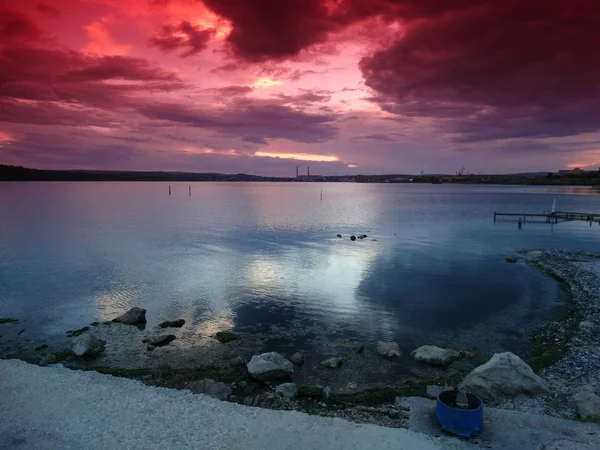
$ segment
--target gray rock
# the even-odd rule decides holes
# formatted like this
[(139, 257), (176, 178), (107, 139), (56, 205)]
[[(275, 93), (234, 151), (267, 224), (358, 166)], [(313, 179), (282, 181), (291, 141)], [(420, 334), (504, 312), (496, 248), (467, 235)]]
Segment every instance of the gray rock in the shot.
[(230, 365), (232, 366), (236, 366), (245, 365), (246, 363), (242, 357), (240, 356), (238, 356), (230, 360)]
[(287, 377), (293, 373), (293, 364), (278, 353), (276, 352), (270, 352), (259, 355), (253, 355), (250, 362), (247, 365), (249, 374), (254, 378), (260, 380), (266, 380)]
[(517, 356), (509, 352), (496, 354), (486, 363), (476, 368), (466, 376), (460, 384), (459, 389), (472, 393), (486, 401), (494, 403), (504, 399), (512, 398), (521, 395), (541, 395), (549, 393), (548, 383), (537, 375), (533, 371), (528, 365)]
[(204, 394), (217, 399), (222, 400), (227, 400), (232, 393), (232, 390), (227, 384), (210, 379), (205, 379), (203, 380), (190, 382), (187, 386), (187, 389), (196, 394)]
[(412, 352), (411, 351), (411, 356), (415, 359), (422, 362), (433, 365), (443, 366), (447, 366), (451, 364), (455, 359), (455, 354), (448, 350), (436, 346), (426, 345), (420, 347)]
[(327, 359), (323, 361), (321, 361), (321, 365), (323, 365), (329, 368), (337, 368), (341, 366), (343, 362), (343, 358), (341, 357), (333, 357)]
[(352, 235), (351, 234), (350, 238), (353, 242), (354, 241), (356, 240), (356, 236)]
[(290, 358), (293, 363), (297, 365), (303, 365), (305, 361), (305, 356), (300, 352), (298, 352), (293, 355)]
[(156, 347), (160, 347), (168, 345), (171, 342), (176, 339), (176, 336), (172, 335), (163, 335), (147, 340), (148, 346), (148, 350), (152, 350)]
[(325, 387), (323, 390), (323, 399), (326, 401), (328, 401), (331, 395), (332, 391), (333, 390), (329, 387)]
[(103, 352), (105, 348), (105, 341), (100, 340), (92, 333), (86, 333), (75, 338), (72, 348), (73, 353), (78, 356), (97, 356)]
[(173, 321), (166, 321), (159, 324), (159, 327), (164, 328), (172, 327), (176, 328), (180, 328), (185, 324), (185, 320), (181, 319)]
[(401, 352), (399, 346), (396, 342), (391, 342), (379, 341), (377, 344), (377, 352), (386, 358), (390, 358), (397, 357), (401, 356)]
[(41, 366), (46, 366), (51, 364), (55, 364), (57, 362), (57, 358), (56, 355), (52, 354), (48, 354), (43, 356), (40, 360), (38, 364)]
[(448, 389), (442, 386), (428, 385), (426, 388), (426, 393), (429, 398), (436, 399), (439, 393), (443, 392)]
[(129, 310), (120, 316), (112, 320), (115, 322), (130, 325), (136, 325), (145, 324), (146, 322), (145, 313), (146, 315), (146, 309), (143, 309), (135, 307)]
[(295, 383), (284, 383), (277, 386), (275, 391), (276, 395), (280, 396), (281, 397), (290, 398), (290, 399), (295, 397), (297, 393), (297, 387)]
[(579, 418), (584, 419), (596, 419), (600, 418), (600, 397), (593, 391), (593, 387), (589, 386), (571, 397), (570, 405), (576, 412)]

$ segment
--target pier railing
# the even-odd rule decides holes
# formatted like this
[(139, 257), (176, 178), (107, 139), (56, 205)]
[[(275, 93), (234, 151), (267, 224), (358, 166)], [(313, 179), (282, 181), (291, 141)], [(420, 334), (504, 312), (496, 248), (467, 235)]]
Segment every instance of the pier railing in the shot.
[(498, 212), (494, 212), (494, 222), (496, 222), (497, 218), (506, 217), (514, 217), (520, 222), (526, 222), (528, 218), (532, 221), (538, 221), (541, 219), (548, 223), (554, 223), (579, 220), (579, 221), (596, 222), (600, 223), (600, 213), (573, 212), (559, 211), (553, 211), (555, 212), (533, 213), (520, 213)]

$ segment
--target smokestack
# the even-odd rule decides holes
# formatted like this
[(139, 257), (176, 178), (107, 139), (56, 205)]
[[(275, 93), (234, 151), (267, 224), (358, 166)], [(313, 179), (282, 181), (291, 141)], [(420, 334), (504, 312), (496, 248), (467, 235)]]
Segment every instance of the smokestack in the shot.
[(307, 178), (310, 178), (310, 166), (308, 166), (307, 173)]
[(297, 166), (296, 171), (296, 178), (298, 178), (299, 174), (299, 166)]

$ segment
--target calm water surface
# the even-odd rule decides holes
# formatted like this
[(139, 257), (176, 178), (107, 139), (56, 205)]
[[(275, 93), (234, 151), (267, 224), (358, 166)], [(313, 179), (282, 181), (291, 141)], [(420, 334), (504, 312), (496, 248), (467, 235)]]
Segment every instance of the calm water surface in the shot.
[[(150, 327), (164, 320), (181, 318), (205, 334), (228, 329), (258, 333), (277, 327), (308, 327), (315, 333), (373, 343), (381, 339), (397, 340), (407, 350), (426, 343), (498, 350), (515, 348), (524, 343), (523, 333), (551, 318), (564, 295), (555, 282), (522, 263), (506, 264), (503, 256), (522, 248), (562, 248), (600, 251), (600, 226), (577, 222), (554, 225), (526, 223), (519, 231), (514, 221), (493, 222), (493, 211), (539, 212), (550, 209), (555, 198), (559, 210), (600, 212), (600, 196), (591, 190), (544, 187), (298, 183), (194, 183), (189, 197), (187, 184), (171, 183), (173, 194), (168, 196), (168, 183), (0, 183), (0, 316), (25, 318), (28, 335), (46, 339), (97, 320), (109, 320), (134, 305), (146, 308)], [(365, 241), (349, 241), (349, 234), (367, 234)], [(290, 342), (273, 342), (273, 346), (298, 345)]]

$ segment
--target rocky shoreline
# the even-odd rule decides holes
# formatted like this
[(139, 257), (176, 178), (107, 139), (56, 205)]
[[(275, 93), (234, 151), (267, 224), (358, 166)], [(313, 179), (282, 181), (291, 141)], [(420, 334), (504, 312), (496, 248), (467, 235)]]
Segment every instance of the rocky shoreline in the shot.
[(550, 394), (542, 397), (522, 398), (513, 399), (502, 404), (503, 408), (559, 417), (578, 418), (578, 406), (582, 407), (581, 397), (586, 398), (584, 403), (595, 402), (595, 408), (600, 408), (600, 319), (600, 253), (578, 251), (548, 250), (546, 251), (522, 251), (521, 253), (528, 263), (558, 280), (569, 293), (571, 298), (570, 304), (565, 306), (560, 318), (538, 331), (534, 337), (534, 346), (532, 360), (533, 366), (540, 369), (538, 373), (550, 384)]
[[(255, 355), (259, 337), (222, 331), (204, 341), (201, 360), (186, 357), (197, 354), (197, 348), (179, 351), (176, 357), (167, 351), (178, 339), (175, 334), (186, 322), (181, 320), (163, 322), (154, 330), (146, 330), (143, 341), (139, 336), (146, 322), (144, 309), (134, 308), (111, 322), (96, 323), (67, 333), (73, 339), (71, 348), (59, 350), (42, 345), (37, 348), (2, 354), (3, 358), (17, 358), (42, 365), (60, 363), (73, 369), (90, 370), (139, 380), (149, 385), (188, 390), (247, 405), (274, 409), (295, 410), (394, 427), (406, 427), (408, 415), (405, 409), (394, 405), (395, 398), (405, 396), (433, 396), (440, 388), (431, 385), (457, 387), (462, 378), (483, 361), (468, 351), (426, 345), (413, 350), (411, 357), (423, 364), (425, 373), (432, 374), (428, 381), (396, 380), (384, 386), (357, 386), (350, 382), (343, 388), (329, 386), (327, 380), (297, 379), (294, 369), (302, 370), (306, 355), (297, 352), (287, 359), (280, 355), (269, 357), (280, 364), (277, 376), (258, 377), (254, 368), (265, 364), (264, 355)], [(600, 254), (553, 250), (519, 252), (525, 261), (558, 280), (570, 294), (571, 301), (560, 318), (537, 331), (533, 337), (533, 351), (529, 363), (548, 386), (538, 390), (543, 396), (492, 399), (504, 408), (549, 415), (575, 418), (585, 408), (590, 409), (589, 398), (594, 398), (600, 387)], [(366, 349), (361, 343), (341, 338), (330, 345), (330, 358), (308, 361), (333, 378), (358, 359), (384, 366), (402, 355), (398, 343), (381, 341), (373, 348)], [(105, 352), (110, 355), (120, 352), (124, 355), (110, 364), (95, 359)], [(514, 389), (515, 395), (530, 388), (519, 385)], [(5, 319), (6, 326), (15, 326), (19, 321)], [(134, 362), (120, 366), (118, 362), (128, 358)], [(532, 379), (528, 365), (521, 372)]]

